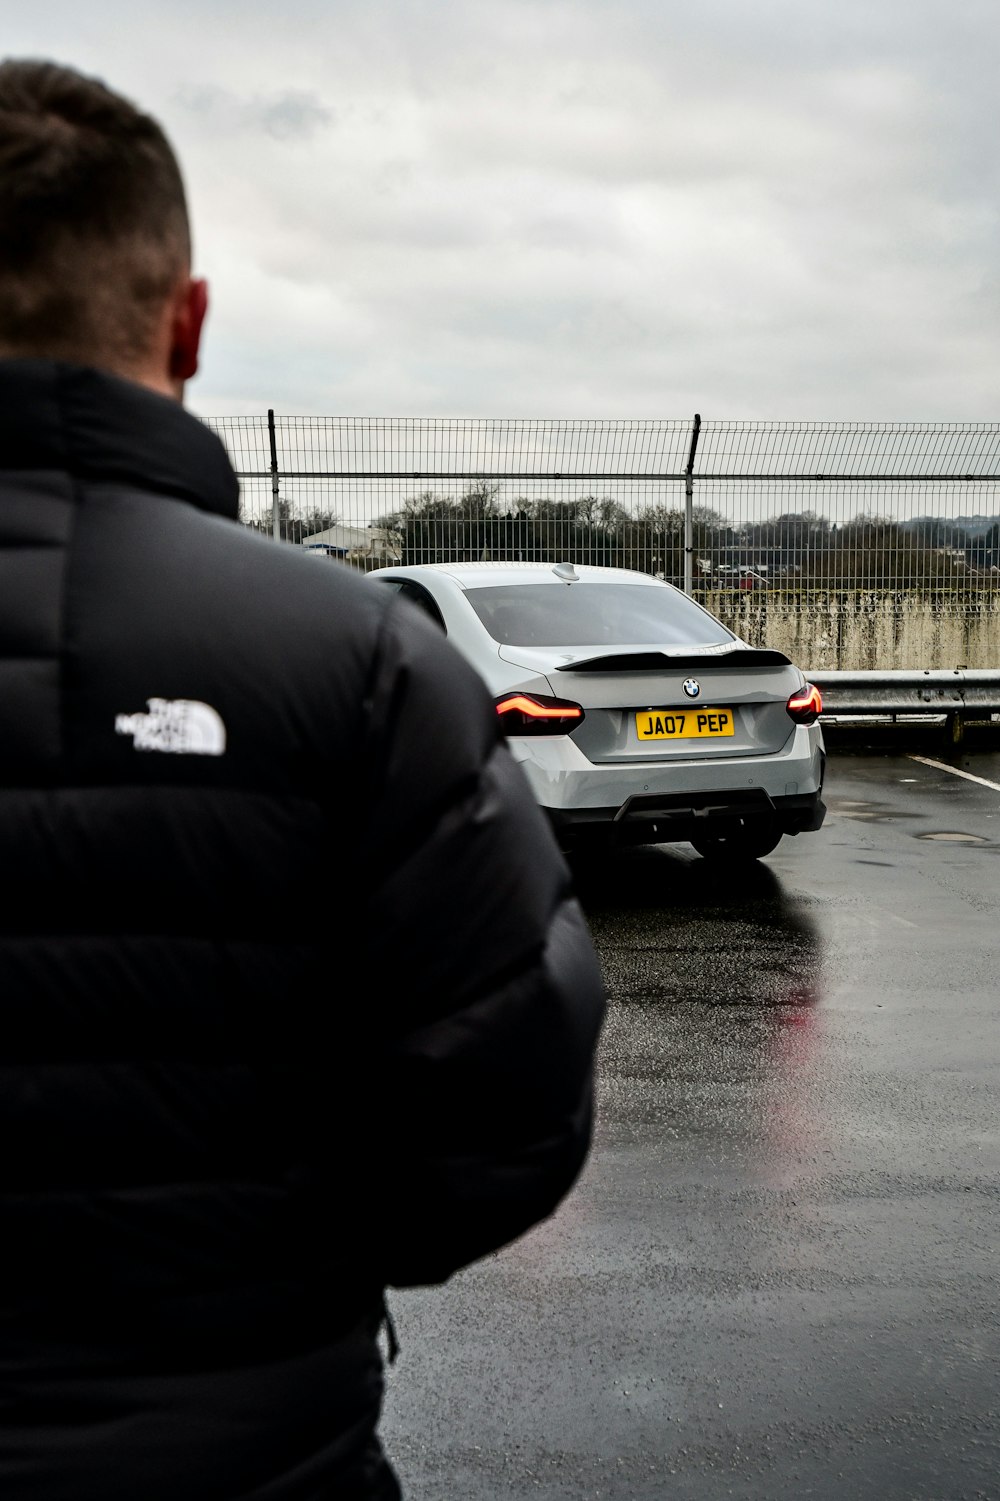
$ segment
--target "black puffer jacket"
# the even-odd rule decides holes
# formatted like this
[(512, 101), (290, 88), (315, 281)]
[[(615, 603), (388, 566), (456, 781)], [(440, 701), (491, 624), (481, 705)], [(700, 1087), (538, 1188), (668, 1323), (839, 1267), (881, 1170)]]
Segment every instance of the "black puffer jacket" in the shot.
[(589, 1137), (592, 1053), (604, 1001), (594, 957), (560, 857), (498, 734), (485, 689), (419, 614), (333, 565), (322, 565), (235, 526), (238, 487), (221, 444), (173, 402), (94, 371), (37, 361), (0, 364), (0, 1284), (0, 1493), (6, 1501), (308, 1501), (380, 1494), (372, 1442), (382, 1383), (375, 1335), (383, 1285), (433, 1282), (514, 1237), (553, 1208), (580, 1168)]

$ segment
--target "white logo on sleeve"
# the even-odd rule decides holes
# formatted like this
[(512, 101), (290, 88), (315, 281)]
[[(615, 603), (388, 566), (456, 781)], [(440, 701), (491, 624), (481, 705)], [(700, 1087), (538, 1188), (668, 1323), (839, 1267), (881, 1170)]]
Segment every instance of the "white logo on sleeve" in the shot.
[(221, 716), (209, 705), (199, 701), (152, 698), (147, 701), (148, 712), (116, 715), (115, 730), (117, 734), (133, 736), (135, 750), (177, 754), (220, 756), (226, 748), (226, 728)]

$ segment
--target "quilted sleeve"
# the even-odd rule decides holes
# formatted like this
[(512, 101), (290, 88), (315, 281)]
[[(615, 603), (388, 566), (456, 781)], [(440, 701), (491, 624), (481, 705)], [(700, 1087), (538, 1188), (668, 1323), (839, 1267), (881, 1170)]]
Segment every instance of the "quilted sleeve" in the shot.
[(593, 1055), (604, 1009), (604, 989), (585, 922), (572, 893), (569, 872), (522, 774), (506, 750), (486, 688), (437, 631), (404, 602), (388, 609), (367, 710), (369, 792), (364, 861), (370, 943), (381, 933), (378, 1020), (382, 1075), (373, 1141), (380, 1202), (372, 1208), (371, 1243), (385, 1281), (398, 1285), (434, 1282), (516, 1237), (551, 1212), (576, 1179), (589, 1145), (593, 1102)]

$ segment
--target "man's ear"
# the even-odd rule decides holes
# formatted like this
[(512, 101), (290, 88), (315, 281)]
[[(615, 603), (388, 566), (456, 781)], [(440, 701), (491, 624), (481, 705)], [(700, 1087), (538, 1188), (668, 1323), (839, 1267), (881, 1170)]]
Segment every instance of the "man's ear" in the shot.
[(208, 305), (208, 288), (205, 279), (186, 277), (176, 291), (171, 318), (169, 368), (170, 379), (178, 389), (197, 372), (201, 336)]

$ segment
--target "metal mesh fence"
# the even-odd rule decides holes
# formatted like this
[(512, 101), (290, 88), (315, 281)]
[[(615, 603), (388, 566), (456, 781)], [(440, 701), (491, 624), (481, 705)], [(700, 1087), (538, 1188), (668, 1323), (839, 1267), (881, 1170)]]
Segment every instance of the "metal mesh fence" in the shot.
[(274, 419), (274, 473), (266, 418), (219, 418), (211, 423), (228, 448), (242, 482), (245, 522), (300, 544), (317, 540), (359, 562), (405, 555), (408, 562), (484, 556), (594, 557), (682, 579), (686, 471), (690, 463), (695, 588), (749, 575), (753, 587), (819, 586), (907, 589), (929, 585), (991, 590), (1000, 587), (1000, 424), (702, 423), (696, 446), (693, 423), (677, 421), (593, 421), (278, 418)]
[[(212, 420), (241, 478), (244, 522), (262, 531), (371, 569), (389, 564), (474, 559), (590, 562), (641, 569), (688, 588), (753, 640), (778, 616), (814, 611), (846, 615), (873, 599), (898, 622), (903, 612), (938, 623), (943, 613), (962, 623), (1000, 606), (1000, 424), (623, 420), (591, 421), (302, 418), (279, 416)], [(976, 655), (962, 640), (954, 650)]]

